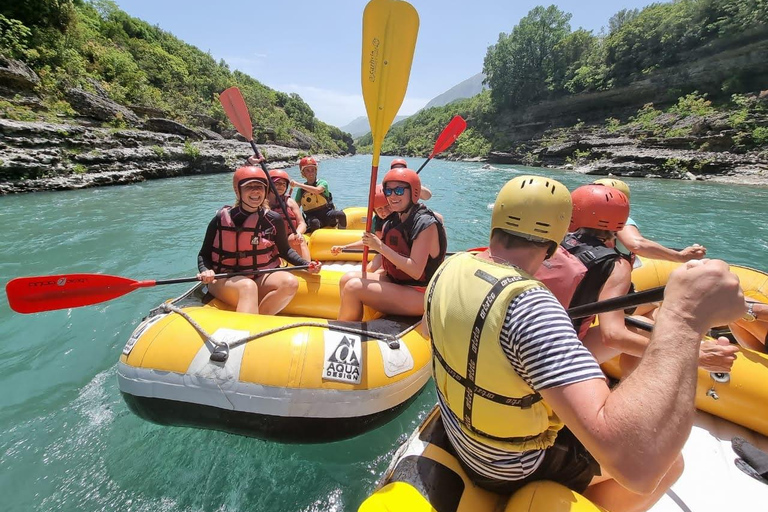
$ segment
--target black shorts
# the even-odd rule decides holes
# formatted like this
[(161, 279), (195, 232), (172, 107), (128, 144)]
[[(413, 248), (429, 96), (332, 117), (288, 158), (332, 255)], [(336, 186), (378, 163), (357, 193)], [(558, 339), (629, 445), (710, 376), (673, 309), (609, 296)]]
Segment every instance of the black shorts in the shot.
[(310, 233), (317, 229), (328, 227), (334, 227), (338, 226), (341, 230), (346, 228), (346, 215), (343, 211), (334, 209), (332, 205), (328, 207), (323, 207), (304, 213), (307, 225), (307, 233)]
[(487, 490), (501, 494), (512, 494), (527, 484), (535, 481), (548, 480), (554, 481), (574, 491), (581, 493), (587, 488), (594, 476), (601, 475), (600, 466), (594, 458), (581, 443), (566, 427), (559, 431), (554, 445), (547, 449), (543, 459), (538, 468), (524, 479), (512, 481), (507, 481), (492, 479), (478, 474), (462, 462), (461, 465), (475, 484)]

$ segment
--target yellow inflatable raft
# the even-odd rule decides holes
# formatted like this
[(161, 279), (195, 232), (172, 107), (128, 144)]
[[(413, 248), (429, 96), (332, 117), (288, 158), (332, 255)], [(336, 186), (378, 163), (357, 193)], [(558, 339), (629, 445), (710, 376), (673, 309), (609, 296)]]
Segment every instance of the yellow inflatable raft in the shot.
[[(768, 435), (768, 354), (742, 348), (737, 357), (730, 374), (714, 374), (699, 369), (696, 404), (698, 409), (746, 427), (764, 435)], [(666, 284), (669, 274), (680, 264), (666, 261), (639, 258), (640, 262), (633, 271), (632, 279), (637, 291), (641, 291)], [(768, 274), (751, 268), (731, 264), (731, 270), (738, 275), (745, 295), (757, 298), (768, 296)], [(620, 378), (619, 362), (615, 359), (603, 364), (603, 370), (612, 377)], [(740, 320), (736, 325), (743, 325)]]
[(474, 485), (463, 470), (457, 459), (444, 430), (439, 410), (436, 406), (407, 441), (397, 451), (373, 494), (362, 503), (358, 512), (393, 512), (397, 511), (420, 512), (477, 512), (488, 511), (521, 512), (599, 512), (603, 510), (579, 494), (551, 481), (534, 482), (523, 487), (510, 498), (487, 491)]
[[(139, 416), (161, 424), (195, 426), (286, 442), (321, 442), (356, 436), (393, 418), (422, 390), (431, 374), (430, 346), (418, 327), (419, 318), (385, 318), (368, 308), (363, 322), (335, 322), (339, 307), (339, 280), (345, 271), (360, 265), (329, 264), (317, 275), (296, 271), (300, 286), (296, 296), (280, 316), (240, 314), (208, 295), (201, 285), (153, 310), (136, 329), (125, 346), (118, 365), (118, 385), (129, 407)], [(311, 236), (323, 241), (329, 232), (360, 239), (360, 231), (320, 230)]]

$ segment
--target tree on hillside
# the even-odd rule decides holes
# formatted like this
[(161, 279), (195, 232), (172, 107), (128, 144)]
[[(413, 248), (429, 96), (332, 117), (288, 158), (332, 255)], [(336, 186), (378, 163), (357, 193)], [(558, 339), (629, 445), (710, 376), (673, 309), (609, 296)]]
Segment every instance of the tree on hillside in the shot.
[(53, 27), (59, 29), (63, 29), (69, 25), (75, 13), (75, 5), (82, 5), (82, 0), (13, 0), (6, 2), (2, 9), (2, 14), (8, 18), (18, 20), (28, 27)]
[(617, 31), (626, 23), (631, 21), (637, 17), (640, 11), (637, 9), (622, 9), (612, 16), (609, 20), (609, 33), (613, 33)]
[(570, 32), (570, 23), (571, 15), (560, 10), (555, 5), (547, 7), (538, 6), (533, 9), (515, 26), (510, 34), (500, 34), (497, 44), (490, 47), (485, 58), (483, 71), (487, 77), (486, 83), (489, 85), (494, 103), (503, 107), (512, 107), (541, 99), (547, 95), (552, 86), (550, 78), (554, 75), (556, 65), (555, 48)]

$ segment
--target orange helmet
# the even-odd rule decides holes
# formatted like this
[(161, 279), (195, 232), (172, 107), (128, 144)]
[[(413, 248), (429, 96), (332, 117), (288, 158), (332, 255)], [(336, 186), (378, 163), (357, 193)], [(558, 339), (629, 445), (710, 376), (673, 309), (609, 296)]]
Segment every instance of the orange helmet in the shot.
[(388, 206), (388, 202), (384, 194), (383, 189), (383, 184), (377, 184), (375, 189), (375, 193), (373, 205), (374, 209), (380, 208)]
[(390, 169), (393, 169), (399, 167), (404, 168), (408, 168), (408, 164), (405, 160), (401, 158), (393, 159), (390, 165)]
[(573, 211), (569, 231), (574, 231), (580, 228), (590, 228), (614, 232), (623, 229), (629, 214), (630, 206), (626, 196), (619, 190), (601, 185), (585, 185), (574, 190), (571, 195), (573, 206)]
[(411, 191), (411, 199), (413, 203), (417, 203), (419, 201), (421, 190), (421, 184), (420, 179), (417, 173), (411, 169), (405, 168), (396, 168), (390, 170), (384, 177), (382, 184), (384, 188), (389, 181), (399, 181), (407, 183), (410, 187)]
[(261, 182), (267, 189), (268, 187), (267, 175), (261, 168), (254, 166), (245, 166), (237, 169), (233, 176), (233, 187), (239, 199), (240, 193), (240, 187), (247, 182), (256, 180)]
[(273, 169), (269, 171), (270, 178), (274, 181), (280, 179), (287, 181), (289, 185), (291, 180), (291, 179), (287, 172), (281, 169)]
[(309, 156), (302, 158), (299, 163), (299, 167), (300, 171), (305, 167), (309, 166), (313, 166), (317, 168), (317, 162), (313, 157)]

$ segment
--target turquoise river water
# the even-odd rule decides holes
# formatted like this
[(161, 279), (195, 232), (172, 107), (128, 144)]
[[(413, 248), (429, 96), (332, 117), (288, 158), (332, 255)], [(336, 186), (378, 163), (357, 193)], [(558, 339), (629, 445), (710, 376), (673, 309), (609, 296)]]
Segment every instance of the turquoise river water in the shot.
[[(371, 490), (397, 448), (436, 400), (431, 384), (403, 414), (383, 427), (351, 440), (323, 445), (285, 445), (211, 431), (157, 426), (135, 417), (121, 400), (114, 366), (129, 335), (148, 310), (164, 300), (186, 291), (185, 284), (144, 289), (100, 305), (28, 315), (12, 313), (3, 293), (0, 306), (0, 509), (15, 511), (354, 511)], [(118, 187), (0, 197), (0, 282), (19, 276), (98, 272), (138, 279), (160, 279), (195, 275), (196, 257), (206, 226), (218, 207), (232, 202), (231, 174), (168, 179)], [(645, 235), (674, 247), (696, 242), (706, 245), (711, 256), (768, 270), (768, 188), (675, 181), (631, 179), (633, 216)], [(502, 184), (524, 171), (552, 176), (572, 188), (591, 181), (591, 177), (561, 171), (504, 166), (486, 171), (479, 163), (432, 161), (421, 175), (434, 196), (428, 205), (445, 216), (450, 251), (488, 244), (490, 206)], [(370, 155), (320, 162), (320, 176), (328, 179), (337, 207), (364, 205), (369, 178)], [(287, 171), (298, 180), (296, 167)]]

